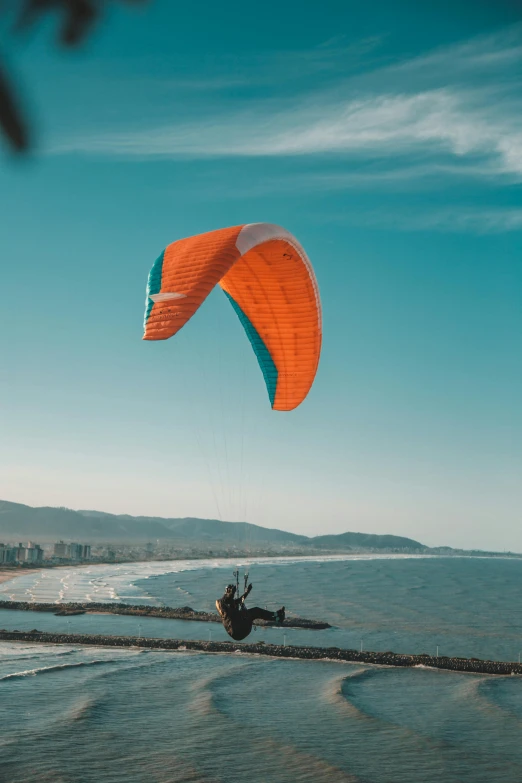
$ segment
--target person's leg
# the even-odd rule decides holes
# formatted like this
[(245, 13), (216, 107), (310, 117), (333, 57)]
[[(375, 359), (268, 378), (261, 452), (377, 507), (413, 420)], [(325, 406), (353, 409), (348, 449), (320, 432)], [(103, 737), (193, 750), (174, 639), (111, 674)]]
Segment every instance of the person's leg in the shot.
[(263, 609), (259, 607), (253, 607), (245, 610), (249, 616), (252, 621), (259, 619), (275, 622), (277, 618), (276, 613)]

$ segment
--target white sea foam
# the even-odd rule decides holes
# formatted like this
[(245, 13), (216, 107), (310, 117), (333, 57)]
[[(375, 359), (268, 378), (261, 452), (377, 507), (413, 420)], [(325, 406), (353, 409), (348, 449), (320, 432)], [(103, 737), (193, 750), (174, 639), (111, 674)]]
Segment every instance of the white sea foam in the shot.
[(13, 679), (23, 678), (29, 676), (36, 676), (41, 674), (76, 668), (105, 664), (111, 661), (107, 660), (95, 660), (87, 662), (81, 662), (62, 664), (36, 668), (12, 673), (0, 677), (0, 682)]
[(88, 602), (107, 603), (111, 602), (161, 604), (159, 600), (148, 595), (136, 582), (171, 573), (179, 573), (183, 571), (229, 567), (247, 568), (254, 564), (259, 566), (268, 565), (287, 566), (300, 562), (325, 563), (329, 562), (431, 558), (431, 555), (345, 554), (335, 555), (292, 557), (257, 557), (236, 559), (232, 558), (129, 563), (121, 564), (106, 564), (60, 568), (18, 576), (0, 586), (0, 599), (43, 603)]

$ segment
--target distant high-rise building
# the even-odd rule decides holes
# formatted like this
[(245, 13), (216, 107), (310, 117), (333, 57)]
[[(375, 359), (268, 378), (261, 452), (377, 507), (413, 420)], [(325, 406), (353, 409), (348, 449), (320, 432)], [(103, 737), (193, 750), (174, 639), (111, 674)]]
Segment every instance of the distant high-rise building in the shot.
[(91, 556), (91, 546), (87, 544), (83, 544), (74, 542), (67, 544), (61, 541), (54, 545), (54, 557), (59, 559), (76, 560), (88, 560)]
[(0, 564), (7, 564), (16, 562), (17, 550), (16, 548), (0, 543)]
[(26, 561), (26, 554), (27, 550), (25, 546), (20, 542), (16, 548), (16, 560), (21, 563)]
[(81, 559), (82, 555), (82, 545), (78, 543), (73, 542), (68, 545), (68, 557), (73, 560), (77, 560)]
[(25, 562), (35, 563), (35, 564), (39, 563), (43, 561), (43, 548), (38, 545), (28, 541), (27, 547), (25, 549)]
[(68, 558), (68, 545), (61, 541), (54, 545), (54, 556), (57, 558)]

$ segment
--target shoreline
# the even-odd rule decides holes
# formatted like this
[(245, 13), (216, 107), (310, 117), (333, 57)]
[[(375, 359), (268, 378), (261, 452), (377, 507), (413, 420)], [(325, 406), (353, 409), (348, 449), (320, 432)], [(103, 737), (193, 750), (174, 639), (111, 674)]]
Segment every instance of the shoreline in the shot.
[(396, 559), (401, 560), (424, 559), (495, 559), (522, 560), (522, 553), (483, 553), (472, 551), (458, 551), (454, 553), (440, 552), (418, 552), (412, 553), (368, 550), (347, 552), (325, 551), (295, 553), (263, 554), (247, 552), (231, 554), (201, 555), (181, 555), (170, 558), (140, 560), (90, 561), (63, 563), (51, 563), (46, 561), (37, 566), (13, 568), (5, 565), (0, 565), (0, 584), (28, 575), (42, 571), (61, 569), (83, 570), (85, 568), (100, 568), (110, 566), (120, 569), (123, 565), (129, 567), (144, 566), (160, 566), (166, 570), (159, 569), (158, 576), (178, 571), (177, 567), (169, 570), (169, 564), (202, 563), (202, 568), (214, 568), (232, 564), (244, 566), (248, 564), (272, 562), (336, 562)]
[(7, 569), (4, 570), (0, 568), (0, 585), (15, 578), (38, 572), (42, 569), (39, 568)]
[(227, 654), (247, 654), (289, 659), (334, 661), (338, 662), (355, 663), (401, 668), (427, 668), (454, 672), (504, 676), (522, 675), (522, 664), (513, 662), (485, 661), (473, 658), (469, 659), (400, 654), (389, 651), (384, 652), (360, 651), (336, 648), (327, 648), (284, 646), (261, 643), (239, 645), (235, 642), (215, 642), (163, 639), (144, 637), (130, 637), (77, 634), (63, 634), (43, 632), (36, 629), (28, 632), (0, 630), (0, 641), (25, 642), (48, 644), (64, 644), (135, 648), (175, 652), (197, 652)]

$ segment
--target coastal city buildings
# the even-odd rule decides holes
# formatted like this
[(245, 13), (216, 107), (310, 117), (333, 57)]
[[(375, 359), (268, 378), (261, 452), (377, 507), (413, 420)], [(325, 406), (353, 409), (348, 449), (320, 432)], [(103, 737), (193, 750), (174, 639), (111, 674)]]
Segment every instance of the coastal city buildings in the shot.
[[(17, 565), (21, 564), (34, 565), (42, 564), (44, 557), (44, 548), (39, 544), (29, 541), (26, 546), (20, 542), (17, 544), (12, 544), (0, 543), (0, 565)], [(73, 561), (78, 562), (91, 560), (91, 545), (82, 543), (66, 543), (62, 541), (54, 544), (51, 554), (48, 547), (47, 561)]]
[(21, 542), (16, 546), (10, 546), (0, 542), (0, 564), (19, 563), (28, 563), (37, 564), (43, 561), (44, 550), (40, 545), (29, 542), (25, 547)]

